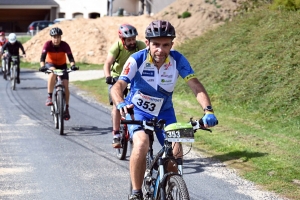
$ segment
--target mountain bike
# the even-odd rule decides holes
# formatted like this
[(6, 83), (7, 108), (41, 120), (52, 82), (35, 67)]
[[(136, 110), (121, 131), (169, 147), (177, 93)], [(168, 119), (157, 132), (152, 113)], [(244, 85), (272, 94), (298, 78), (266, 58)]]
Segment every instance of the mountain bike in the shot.
[(51, 73), (52, 73), (56, 75), (56, 80), (54, 96), (55, 97), (53, 103), (53, 104), (50, 109), (51, 109), (50, 115), (52, 115), (54, 123), (56, 129), (59, 129), (60, 136), (64, 134), (64, 121), (65, 101), (65, 88), (63, 84), (63, 80), (62, 77), (64, 74), (65, 73), (69, 73), (76, 70), (67, 69), (61, 70), (62, 69), (57, 69), (53, 70), (49, 69), (48, 70), (44, 72), (48, 74)]
[[(134, 124), (143, 126), (146, 133), (149, 137), (150, 143), (146, 159), (146, 169), (142, 188), (144, 196), (144, 200), (190, 200), (187, 187), (183, 178), (183, 162), (182, 158), (176, 158), (173, 154), (173, 149), (172, 142), (194, 142), (194, 133), (199, 129), (208, 131), (212, 131), (204, 127), (202, 120), (191, 120), (187, 123), (174, 123), (165, 127), (165, 120), (158, 120), (154, 118), (148, 121), (130, 120), (121, 120), (121, 124)], [(153, 146), (155, 129), (159, 129), (163, 130), (166, 136), (162, 149), (154, 156), (153, 153)]]

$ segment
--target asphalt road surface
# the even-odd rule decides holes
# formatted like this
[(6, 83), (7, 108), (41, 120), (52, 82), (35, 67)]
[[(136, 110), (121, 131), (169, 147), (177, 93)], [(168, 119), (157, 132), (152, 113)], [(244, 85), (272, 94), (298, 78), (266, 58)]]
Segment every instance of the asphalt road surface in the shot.
[[(45, 102), (47, 95), (47, 82), (32, 71), (21, 69), (21, 84), (18, 84), (15, 91), (11, 90), (9, 81), (3, 80), (1, 72), (0, 83), (0, 95), (1, 99), (0, 108), (0, 199), (4, 200), (8, 199), (19, 200), (27, 199), (56, 200), (126, 200), (129, 192), (129, 181), (128, 158), (124, 161), (118, 160), (115, 156), (115, 152), (111, 145), (112, 140), (110, 110), (89, 98), (85, 97), (83, 92), (71, 86), (70, 109), (71, 119), (65, 123), (65, 135), (61, 136), (54, 127), (50, 112), (50, 108), (45, 106)], [(248, 194), (244, 194), (238, 186), (216, 176), (211, 175), (209, 171), (210, 164), (198, 158), (190, 157), (185, 160), (184, 169), (184, 178), (188, 186), (191, 200), (244, 200), (255, 199)]]

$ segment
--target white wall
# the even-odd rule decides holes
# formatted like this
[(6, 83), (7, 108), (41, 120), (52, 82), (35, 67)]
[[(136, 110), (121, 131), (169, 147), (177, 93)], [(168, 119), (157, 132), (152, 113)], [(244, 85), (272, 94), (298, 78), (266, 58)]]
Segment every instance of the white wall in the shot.
[(107, 0), (55, 0), (59, 5), (58, 13), (65, 13), (65, 18), (73, 18), (73, 14), (76, 13), (82, 13), (84, 18), (89, 18), (89, 14), (92, 13), (100, 13), (101, 18), (102, 17), (107, 14)]

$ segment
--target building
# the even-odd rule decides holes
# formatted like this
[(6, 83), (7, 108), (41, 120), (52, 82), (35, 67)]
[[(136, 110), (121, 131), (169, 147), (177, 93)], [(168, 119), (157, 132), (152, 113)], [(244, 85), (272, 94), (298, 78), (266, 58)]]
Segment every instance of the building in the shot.
[(176, 0), (83, 0), (85, 1), (79, 0), (0, 0), (0, 31), (13, 32), (27, 32), (27, 27), (32, 21), (43, 20), (47, 20), (52, 21), (57, 18), (65, 18), (70, 19), (82, 17), (87, 19), (92, 18), (96, 18), (105, 16), (128, 15), (139, 15), (143, 13), (156, 13)]

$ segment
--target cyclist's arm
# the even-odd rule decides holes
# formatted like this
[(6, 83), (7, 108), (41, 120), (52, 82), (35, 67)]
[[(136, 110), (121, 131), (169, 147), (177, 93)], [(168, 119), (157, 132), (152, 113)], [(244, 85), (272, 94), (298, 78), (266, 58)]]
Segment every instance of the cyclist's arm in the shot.
[(68, 53), (70, 54), (67, 54), (67, 56), (69, 60), (71, 66), (74, 66), (75, 65), (75, 61), (72, 53)]
[(126, 82), (123, 80), (118, 80), (113, 86), (111, 89), (111, 96), (113, 101), (115, 105), (117, 105), (123, 102), (124, 102), (124, 97), (123, 99), (124, 95), (123, 92), (127, 86), (127, 82)]
[(26, 54), (23, 46), (21, 42), (19, 42), (19, 47), (21, 50), (24, 56)]
[(41, 67), (45, 66), (45, 61), (47, 54), (48, 53), (42, 53), (40, 59), (40, 67)]
[(188, 80), (187, 83), (192, 90), (195, 95), (197, 100), (204, 110), (207, 106), (211, 106), (211, 102), (209, 97), (204, 87), (196, 77), (195, 77)]
[(104, 73), (105, 77), (107, 77), (111, 76), (111, 67), (115, 60), (114, 56), (110, 53), (108, 53), (106, 60), (104, 64)]

